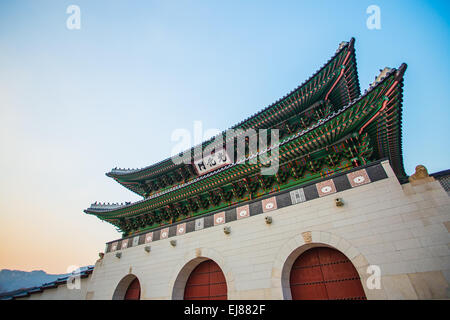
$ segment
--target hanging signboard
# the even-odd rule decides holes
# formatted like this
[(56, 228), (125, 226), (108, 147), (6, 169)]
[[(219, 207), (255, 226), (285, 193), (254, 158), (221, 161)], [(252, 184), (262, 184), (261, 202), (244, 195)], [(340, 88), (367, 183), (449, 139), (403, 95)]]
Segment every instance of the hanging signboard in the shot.
[(212, 154), (208, 154), (202, 158), (194, 160), (194, 166), (198, 175), (203, 175), (210, 172), (220, 168), (229, 164), (231, 164), (231, 160), (227, 153), (225, 149), (221, 149)]

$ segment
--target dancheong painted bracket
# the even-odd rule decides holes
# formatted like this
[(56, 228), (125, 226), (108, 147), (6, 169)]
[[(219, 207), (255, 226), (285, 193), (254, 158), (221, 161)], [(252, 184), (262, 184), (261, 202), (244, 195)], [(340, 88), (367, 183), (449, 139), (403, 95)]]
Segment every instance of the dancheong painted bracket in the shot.
[[(194, 159), (189, 163), (175, 164), (170, 158), (141, 169), (114, 169), (106, 174), (128, 189), (142, 196), (142, 200), (133, 203), (111, 204), (94, 203), (84, 211), (116, 226), (123, 234), (126, 239), (151, 233), (154, 240), (164, 234), (168, 236), (179, 234), (178, 226), (183, 226), (184, 233), (191, 229), (192, 222), (202, 218), (206, 226), (212, 215), (268, 198), (277, 199), (271, 205), (279, 207), (282, 191), (296, 189), (306, 193), (295, 193), (296, 199), (308, 198), (307, 186), (316, 185), (320, 181), (332, 181), (333, 183), (316, 190), (318, 194), (339, 189), (342, 183), (353, 187), (358, 182), (347, 177), (352, 172), (366, 172), (357, 179), (373, 179), (367, 171), (381, 159), (388, 159), (400, 182), (407, 178), (403, 166), (401, 136), (403, 78), (407, 64), (403, 64), (397, 69), (385, 68), (370, 87), (361, 96), (357, 72), (353, 37), (349, 42), (343, 42), (330, 60), (304, 83), (276, 102), (231, 128), (244, 130), (279, 129), (279, 142), (276, 146), (279, 153), (279, 168), (274, 175), (261, 175), (261, 170), (266, 164), (261, 161), (248, 161), (256, 155), (248, 155), (240, 161), (218, 163), (213, 155), (209, 161), (215, 165), (206, 168), (201, 166), (203, 159)], [(226, 150), (227, 136), (224, 130), (222, 139), (204, 141), (200, 147), (204, 150)], [(257, 156), (272, 153), (275, 146), (268, 145), (267, 149), (259, 150)], [(339, 176), (348, 178), (347, 182), (336, 182)], [(137, 244), (145, 240), (138, 238)], [(124, 243), (115, 243), (120, 247)], [(225, 213), (224, 220), (228, 219)]]

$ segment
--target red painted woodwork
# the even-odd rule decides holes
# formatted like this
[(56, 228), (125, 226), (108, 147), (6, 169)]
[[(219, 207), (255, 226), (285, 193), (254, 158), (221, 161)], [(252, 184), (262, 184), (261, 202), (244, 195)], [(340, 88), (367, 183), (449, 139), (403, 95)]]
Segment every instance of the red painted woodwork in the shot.
[(321, 247), (316, 247), (308, 250), (301, 254), (294, 263), (290, 275), (290, 285), (293, 300), (315, 300), (338, 299), (366, 299), (359, 275), (350, 260), (343, 254), (337, 250), (331, 248)]
[(225, 276), (219, 266), (213, 260), (208, 260), (199, 264), (191, 273), (186, 283), (184, 295), (184, 300), (227, 300), (227, 288)]
[(138, 278), (135, 278), (131, 283), (128, 288), (125, 295), (124, 300), (140, 300), (140, 284)]

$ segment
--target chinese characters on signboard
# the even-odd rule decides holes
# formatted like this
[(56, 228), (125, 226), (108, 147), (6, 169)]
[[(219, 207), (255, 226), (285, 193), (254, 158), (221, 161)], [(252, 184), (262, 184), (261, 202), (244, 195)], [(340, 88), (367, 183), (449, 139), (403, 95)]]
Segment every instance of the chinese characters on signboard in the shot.
[(231, 160), (224, 149), (222, 149), (217, 151), (213, 154), (209, 154), (202, 158), (198, 159), (194, 161), (194, 165), (198, 174), (199, 175), (203, 175), (207, 173), (215, 170), (226, 165), (231, 164)]

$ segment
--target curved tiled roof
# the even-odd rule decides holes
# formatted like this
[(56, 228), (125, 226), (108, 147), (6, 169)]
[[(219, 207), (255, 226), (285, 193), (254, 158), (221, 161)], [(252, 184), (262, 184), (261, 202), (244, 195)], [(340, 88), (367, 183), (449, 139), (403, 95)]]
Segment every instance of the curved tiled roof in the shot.
[[(347, 67), (344, 73), (344, 82), (347, 94), (342, 94), (342, 92), (335, 92), (329, 97), (339, 100), (342, 105), (336, 105), (340, 107), (347, 104), (352, 100), (356, 98), (360, 95), (360, 90), (356, 67), (356, 58), (354, 52), (354, 37), (348, 42), (342, 42), (334, 55), (318, 70), (308, 79), (289, 93), (265, 108), (233, 126), (229, 129), (239, 129), (237, 128), (247, 129), (255, 126), (256, 121), (266, 118), (266, 114), (274, 110), (296, 95), (304, 87), (310, 82), (314, 80), (318, 75), (328, 67), (338, 70), (341, 66), (337, 64), (337, 58), (344, 54), (349, 54), (349, 58), (346, 64)], [(148, 179), (165, 173), (181, 166), (174, 164), (170, 157), (157, 163), (146, 167), (133, 169), (115, 168), (110, 171), (106, 175), (113, 178), (118, 182), (132, 191), (142, 195), (132, 184), (123, 183), (126, 181), (137, 181), (140, 179)], [(214, 141), (216, 137), (214, 137), (191, 149), (191, 151), (200, 146), (204, 147)], [(224, 135), (226, 130), (220, 134)]]
[(24, 289), (24, 290), (13, 294), (9, 296), (5, 296), (0, 299), (4, 300), (10, 300), (14, 299), (27, 297), (33, 294), (42, 292), (47, 289), (56, 288), (61, 284), (65, 284), (70, 277), (75, 275), (81, 278), (85, 278), (89, 276), (93, 272), (94, 266), (89, 266), (85, 267), (82, 267), (80, 273), (75, 273), (69, 274), (63, 277), (61, 277), (54, 281), (47, 283), (45, 283), (40, 286)]
[[(378, 90), (385, 93), (388, 92), (388, 87), (395, 87), (396, 89), (391, 100), (395, 102), (397, 108), (388, 106), (391, 115), (397, 116), (393, 119), (383, 116), (377, 117), (374, 122), (372, 118), (368, 123), (367, 130), (371, 134), (378, 135), (379, 145), (379, 158), (387, 157), (390, 159), (397, 176), (404, 176), (401, 145), (401, 102), (402, 104), (401, 88), (403, 84), (403, 75), (406, 69), (406, 64), (402, 64), (399, 69), (390, 69), (384, 76), (380, 78), (361, 96), (356, 98), (344, 107), (332, 113), (327, 117), (318, 121), (318, 122), (309, 128), (298, 132), (282, 141), (277, 145), (272, 146), (266, 150), (260, 151), (257, 155), (270, 151), (273, 147), (280, 147), (313, 131), (317, 128), (327, 123), (359, 103), (364, 101), (373, 91), (375, 96), (380, 94)], [(115, 216), (123, 216), (122, 212), (131, 211), (141, 211), (142, 207), (147, 204), (158, 198), (209, 178), (245, 162), (256, 155), (252, 156), (237, 162), (233, 163), (183, 184), (171, 188), (155, 194), (146, 199), (111, 210), (102, 210), (101, 212), (91, 207), (84, 212), (97, 215), (99, 218), (108, 217), (112, 214)], [(375, 129), (379, 128), (379, 121), (387, 121), (393, 121), (388, 127), (393, 128), (394, 131), (379, 131), (371, 132)], [(379, 115), (377, 110), (374, 115)], [(391, 81), (386, 83), (387, 79)], [(382, 84), (386, 86), (381, 88)], [(383, 128), (387, 126), (382, 124)]]

